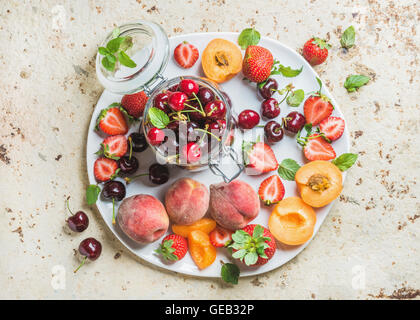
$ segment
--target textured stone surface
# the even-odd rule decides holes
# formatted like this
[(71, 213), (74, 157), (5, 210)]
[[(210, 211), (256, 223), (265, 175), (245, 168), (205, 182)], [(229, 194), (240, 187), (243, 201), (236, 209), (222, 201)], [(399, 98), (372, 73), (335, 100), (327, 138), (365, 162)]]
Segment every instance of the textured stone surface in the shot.
[[(264, 6), (250, 0), (188, 1), (76, 1), (10, 1), (0, 7), (0, 62), (2, 73), (0, 80), (0, 239), (1, 247), (0, 272), (0, 298), (187, 298), (247, 298), (251, 299), (278, 298), (331, 299), (416, 298), (420, 297), (419, 257), (420, 196), (418, 148), (420, 144), (419, 70), (420, 12), (418, 1), (348, 1), (319, 0), (303, 1), (264, 1)], [(358, 164), (349, 172), (343, 192), (314, 241), (296, 258), (279, 269), (262, 276), (242, 279), (237, 287), (226, 286), (218, 280), (192, 278), (156, 269), (128, 253), (106, 228), (97, 210), (84, 205), (84, 190), (86, 186), (85, 143), (91, 112), (102, 90), (95, 76), (94, 61), (97, 44), (113, 26), (137, 18), (147, 19), (160, 23), (169, 34), (210, 31), (238, 31), (254, 25), (262, 34), (279, 40), (297, 50), (313, 34), (328, 38), (333, 47), (326, 64), (316, 68), (341, 106), (351, 131), (352, 151), (360, 153)], [(90, 217), (89, 235), (96, 237), (103, 243), (103, 254), (99, 260), (82, 268), (76, 276), (72, 271), (77, 263), (72, 251), (86, 235), (69, 234), (62, 229), (65, 214), (64, 199), (70, 195), (72, 208), (84, 209)], [(373, 81), (356, 93), (348, 94), (342, 86), (346, 76), (355, 72), (371, 74)], [(341, 31), (352, 24), (357, 28), (357, 45), (347, 53), (338, 48)], [(57, 264), (66, 270), (64, 291), (51, 286), (52, 272)], [(361, 270), (366, 274), (364, 288), (354, 288)]]

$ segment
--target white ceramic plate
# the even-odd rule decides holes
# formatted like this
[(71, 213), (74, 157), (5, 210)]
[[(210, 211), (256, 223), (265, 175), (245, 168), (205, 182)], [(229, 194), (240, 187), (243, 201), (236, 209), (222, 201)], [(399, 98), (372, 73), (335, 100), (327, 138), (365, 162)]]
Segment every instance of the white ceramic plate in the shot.
[[(154, 252), (160, 243), (161, 239), (151, 244), (143, 245), (137, 244), (130, 239), (116, 226), (112, 225), (112, 203), (98, 199), (97, 206), (106, 224), (119, 240), (131, 251), (139, 257), (157, 266), (180, 273), (203, 277), (219, 277), (221, 265), (219, 259), (227, 262), (231, 259), (225, 249), (219, 249), (217, 258), (215, 263), (204, 270), (199, 271), (188, 253), (180, 262), (169, 264), (162, 261)], [(290, 66), (295, 69), (303, 66), (303, 70), (300, 75), (294, 78), (286, 78), (282, 76), (275, 76), (281, 89), (291, 81), (296, 88), (303, 89), (306, 93), (318, 90), (317, 75), (311, 67), (298, 53), (275, 40), (267, 38), (262, 38), (259, 44), (272, 52), (273, 56), (286, 66)], [(170, 167), (170, 181), (161, 186), (152, 185), (148, 180), (147, 176), (139, 178), (127, 186), (127, 197), (142, 193), (152, 195), (163, 201), (165, 192), (172, 182), (187, 174), (192, 178), (207, 185), (222, 182), (222, 178), (215, 176), (208, 170), (196, 173), (190, 173), (175, 167)], [(233, 103), (236, 114), (245, 109), (253, 109), (260, 113), (261, 102), (256, 95), (255, 84), (248, 84), (240, 73), (233, 79), (221, 85), (222, 89), (228, 93)], [(93, 172), (93, 164), (97, 157), (95, 153), (99, 148), (104, 136), (94, 131), (95, 122), (101, 109), (121, 100), (121, 96), (105, 91), (100, 98), (92, 115), (87, 142), (87, 164), (89, 180), (91, 184), (96, 184)], [(288, 246), (278, 243), (278, 248), (272, 259), (265, 265), (255, 268), (241, 266), (241, 276), (258, 275), (277, 268), (292, 259), (304, 249), (311, 239), (303, 245), (297, 246)], [(223, 38), (236, 43), (238, 33), (197, 33), (177, 36), (170, 39), (170, 53), (181, 41), (187, 41), (195, 45), (199, 50), (201, 54), (209, 41), (215, 38)], [(296, 143), (295, 138), (286, 135), (282, 141), (272, 146), (279, 163), (286, 158), (291, 158), (303, 164), (305, 160), (300, 147)], [(172, 57), (163, 76), (169, 78), (184, 75), (194, 75), (203, 76), (200, 58), (192, 69), (186, 70), (178, 67)], [(154, 156), (149, 148), (145, 152), (135, 154), (141, 164), (138, 173), (147, 172), (149, 165), (155, 162)], [(343, 137), (332, 143), (337, 155), (349, 152), (349, 135), (346, 127)], [(276, 173), (273, 172), (259, 176), (248, 176), (243, 173), (239, 178), (249, 183), (257, 190), (261, 182), (267, 177)], [(316, 210), (317, 220), (313, 236), (315, 236), (333, 204), (333, 203)], [(257, 223), (267, 226), (269, 215), (272, 209), (262, 206), (260, 213), (252, 223)], [(277, 120), (278, 121), (290, 112), (295, 110), (303, 112), (303, 102), (299, 108), (290, 107), (284, 102), (281, 106), (281, 113)], [(286, 190), (285, 197), (297, 195), (295, 182), (283, 181)], [(332, 115), (343, 117), (337, 103), (324, 85), (323, 92), (330, 97), (335, 107)], [(131, 128), (130, 132), (138, 130), (138, 124)]]

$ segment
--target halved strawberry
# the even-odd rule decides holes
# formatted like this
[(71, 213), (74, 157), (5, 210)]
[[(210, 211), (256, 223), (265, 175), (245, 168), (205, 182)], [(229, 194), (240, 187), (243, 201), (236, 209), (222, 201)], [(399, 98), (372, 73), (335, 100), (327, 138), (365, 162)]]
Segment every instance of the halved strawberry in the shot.
[(96, 160), (94, 164), (94, 174), (97, 181), (104, 182), (112, 179), (117, 175), (119, 170), (117, 162), (115, 160), (106, 158), (105, 157), (101, 157)]
[(128, 131), (128, 126), (125, 119), (123, 114), (119, 108), (120, 107), (111, 107), (102, 110), (97, 120), (96, 130), (100, 129), (105, 133), (112, 135), (126, 134)]
[(224, 247), (231, 243), (233, 231), (228, 230), (223, 228), (219, 226), (217, 226), (214, 230), (210, 232), (209, 236), (211, 244), (216, 247)]
[(178, 65), (183, 68), (190, 68), (195, 64), (199, 57), (199, 52), (197, 48), (193, 45), (185, 41), (184, 41), (175, 48), (174, 53), (174, 58)]
[(318, 134), (311, 134), (307, 139), (306, 145), (304, 146), (303, 151), (306, 158), (311, 161), (318, 160), (331, 160), (335, 158), (336, 154), (331, 144), (326, 141), (323, 137)]
[(259, 188), (258, 193), (261, 199), (266, 205), (270, 205), (276, 203), (277, 203), (283, 199), (285, 192), (284, 186), (278, 175), (273, 175), (264, 180), (261, 184)]
[(274, 153), (270, 146), (262, 142), (258, 142), (253, 145), (251, 149), (247, 155), (247, 173), (256, 175), (271, 171), (276, 170), (278, 166), (278, 163)]
[(304, 114), (306, 119), (306, 123), (310, 123), (314, 126), (318, 125), (321, 121), (329, 117), (332, 113), (334, 108), (330, 101), (326, 96), (321, 94), (322, 95), (315, 95), (311, 96), (305, 101), (304, 106)]
[(345, 123), (343, 119), (338, 117), (334, 117), (330, 116), (322, 121), (319, 126), (322, 133), (324, 133), (326, 138), (327, 138), (332, 141), (339, 139), (342, 135), (344, 131), (345, 127)]
[(138, 118), (142, 116), (145, 108), (145, 106), (148, 100), (148, 97), (144, 91), (139, 91), (141, 92), (133, 93), (135, 94), (124, 95), (121, 101), (121, 103), (122, 107), (126, 110), (129, 115), (135, 118)]
[(102, 156), (102, 155), (108, 158), (112, 159), (117, 160), (121, 157), (126, 154), (128, 147), (127, 138), (123, 135), (117, 135), (113, 136), (110, 136), (104, 139), (102, 143), (101, 144), (101, 150), (100, 150), (95, 154)]

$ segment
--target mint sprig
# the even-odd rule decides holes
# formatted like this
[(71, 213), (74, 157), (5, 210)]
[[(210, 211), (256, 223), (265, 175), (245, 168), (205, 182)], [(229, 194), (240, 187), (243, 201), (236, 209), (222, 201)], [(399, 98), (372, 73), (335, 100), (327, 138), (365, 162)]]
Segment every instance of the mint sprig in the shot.
[(221, 269), (221, 276), (224, 281), (228, 283), (234, 284), (238, 284), (238, 279), (240, 274), (240, 270), (238, 266), (234, 264), (230, 263), (224, 263)]
[(300, 166), (295, 160), (291, 159), (287, 158), (289, 159), (285, 159), (279, 164), (278, 173), (283, 179), (290, 181), (294, 181), (296, 172), (299, 170)]
[(340, 40), (341, 46), (344, 48), (348, 49), (354, 46), (355, 42), (355, 30), (353, 26), (350, 26), (344, 31)]
[(370, 77), (363, 75), (351, 75), (346, 78), (344, 85), (348, 92), (353, 92), (357, 90), (361, 87), (365, 85), (370, 81)]
[(120, 64), (130, 68), (136, 67), (137, 65), (125, 52), (133, 46), (133, 41), (132, 37), (128, 36), (119, 36), (120, 32), (118, 28), (113, 30), (113, 38), (106, 45), (106, 47), (99, 47), (98, 50), (99, 54), (103, 56), (101, 62), (104, 68), (109, 71), (113, 72), (115, 69), (118, 60)]
[(280, 74), (286, 77), (295, 77), (299, 75), (302, 71), (303, 70), (303, 66), (299, 69), (293, 69), (289, 66), (287, 66), (287, 67), (281, 64), (280, 63), (278, 60), (274, 60), (271, 72), (271, 75), (278, 75)]
[(259, 42), (261, 37), (259, 32), (256, 29), (252, 28), (248, 28), (243, 30), (240, 34), (238, 38), (238, 43), (240, 47), (244, 50), (249, 46), (252, 45), (257, 45)]
[(155, 107), (153, 107), (149, 109), (148, 116), (149, 120), (153, 126), (159, 129), (163, 129), (164, 128), (169, 124), (170, 120), (170, 119), (167, 114), (163, 111)]
[(87, 189), (86, 190), (86, 198), (88, 205), (92, 205), (95, 204), (101, 191), (100, 187), (97, 185), (89, 185)]
[(358, 156), (357, 154), (349, 153), (344, 153), (337, 158), (332, 161), (332, 163), (336, 165), (340, 170), (341, 171), (345, 171), (352, 167), (357, 160)]

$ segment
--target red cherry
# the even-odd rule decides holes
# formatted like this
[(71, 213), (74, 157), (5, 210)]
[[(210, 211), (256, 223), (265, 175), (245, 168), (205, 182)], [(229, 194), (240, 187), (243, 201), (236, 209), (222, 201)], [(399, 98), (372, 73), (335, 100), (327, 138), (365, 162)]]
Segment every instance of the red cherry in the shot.
[(193, 95), (194, 94), (192, 93), (197, 94), (199, 90), (199, 88), (198, 84), (194, 81), (190, 79), (183, 79), (179, 84), (179, 90), (186, 94), (189, 97)]
[(178, 92), (174, 92), (169, 96), (168, 101), (169, 107), (175, 111), (180, 111), (184, 109), (184, 104), (188, 98), (186, 94), (183, 92), (176, 91)]
[(279, 104), (277, 100), (273, 98), (269, 98), (269, 99), (264, 100), (261, 105), (262, 115), (267, 118), (270, 119), (272, 119), (276, 117), (280, 114), (280, 109)]
[(93, 238), (87, 238), (82, 241), (79, 246), (79, 253), (85, 257), (82, 262), (74, 272), (75, 273), (83, 266), (87, 258), (88, 259), (92, 261), (96, 260), (100, 255), (102, 250), (102, 246), (100, 242), (97, 240)]
[(226, 113), (226, 107), (224, 103), (220, 100), (215, 100), (205, 105), (204, 110), (208, 118), (213, 119), (223, 119)]
[(66, 204), (67, 204), (67, 208), (71, 215), (66, 221), (68, 226), (72, 231), (77, 232), (81, 232), (87, 229), (87, 228), (89, 224), (89, 219), (87, 215), (83, 211), (79, 211), (74, 214), (72, 212), (69, 207), (69, 199), (67, 199)]
[(160, 144), (164, 141), (165, 135), (165, 133), (161, 130), (157, 128), (152, 128), (148, 131), (147, 138), (148, 136), (149, 143), (155, 146)]
[(168, 112), (170, 111), (168, 104), (168, 102), (169, 94), (166, 92), (161, 92), (163, 93), (159, 93), (154, 99), (154, 107), (155, 107), (167, 113)]
[(188, 144), (184, 146), (182, 151), (183, 153), (184, 158), (187, 160), (187, 163), (193, 163), (199, 161), (201, 157), (201, 150), (198, 144), (194, 142), (189, 142)]
[(243, 129), (251, 129), (257, 125), (259, 124), (260, 118), (259, 114), (253, 110), (249, 109), (248, 109), (241, 112), (238, 117), (238, 125)]

